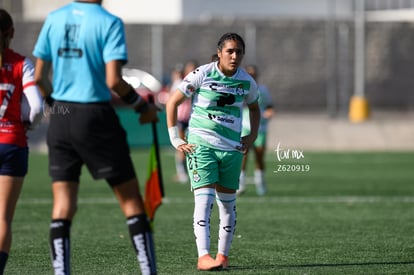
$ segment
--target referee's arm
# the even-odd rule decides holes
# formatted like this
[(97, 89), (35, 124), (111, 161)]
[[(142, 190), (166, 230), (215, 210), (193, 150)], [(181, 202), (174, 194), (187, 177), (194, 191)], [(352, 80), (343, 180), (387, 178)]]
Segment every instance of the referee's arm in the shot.
[(109, 88), (118, 94), (121, 98), (126, 96), (130, 91), (130, 86), (122, 77), (122, 62), (119, 60), (113, 60), (106, 63), (106, 83), (108, 87)]
[(36, 85), (37, 85), (43, 98), (48, 98), (51, 94), (53, 90), (53, 87), (49, 77), (50, 70), (51, 68), (51, 63), (52, 62), (43, 60), (44, 59), (37, 58), (36, 61), (35, 70), (35, 74), (34, 76)]
[(122, 78), (122, 66), (123, 64), (121, 60), (113, 60), (106, 63), (106, 83), (108, 87), (120, 96), (126, 103), (131, 105), (136, 111), (140, 113), (140, 123), (145, 123), (154, 122), (158, 121), (157, 114), (157, 107), (153, 104), (147, 102), (136, 93), (135, 89)]

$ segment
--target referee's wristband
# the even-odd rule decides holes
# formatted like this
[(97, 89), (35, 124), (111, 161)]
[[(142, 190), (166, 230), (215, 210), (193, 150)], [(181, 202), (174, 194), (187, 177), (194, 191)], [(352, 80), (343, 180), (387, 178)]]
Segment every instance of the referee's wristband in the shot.
[(170, 141), (173, 146), (177, 149), (178, 149), (178, 147), (184, 144), (188, 144), (184, 140), (180, 138), (178, 132), (178, 127), (176, 126), (172, 126), (174, 127), (169, 127), (168, 130)]
[(148, 110), (148, 104), (135, 90), (131, 85), (130, 88), (130, 89), (127, 94), (121, 97), (121, 98), (125, 103), (129, 105), (137, 111), (137, 112), (142, 113), (147, 112)]

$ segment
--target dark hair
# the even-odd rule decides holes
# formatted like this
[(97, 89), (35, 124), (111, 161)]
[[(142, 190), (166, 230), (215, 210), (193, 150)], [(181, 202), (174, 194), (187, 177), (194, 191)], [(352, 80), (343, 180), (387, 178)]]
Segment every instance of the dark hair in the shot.
[(0, 9), (0, 67), (4, 66), (3, 65), (3, 51), (6, 46), (4, 43), (5, 43), (4, 38), (9, 36), (13, 28), (13, 21), (10, 15), (6, 10), (2, 9)]
[(6, 10), (2, 9), (0, 9), (0, 30), (3, 35), (3, 36), (7, 36), (7, 32), (8, 32), (12, 29), (13, 25), (13, 21), (11, 16)]
[(242, 37), (236, 33), (232, 33), (230, 32), (222, 35), (217, 44), (217, 49), (221, 51), (224, 45), (225, 41), (232, 40), (239, 42), (242, 46), (242, 51), (244, 55), (245, 51), (245, 45), (244, 41)]
[(212, 54), (210, 58), (210, 62), (220, 61), (219, 60), (219, 55), (218, 57), (217, 53), (213, 53), (215, 54)]

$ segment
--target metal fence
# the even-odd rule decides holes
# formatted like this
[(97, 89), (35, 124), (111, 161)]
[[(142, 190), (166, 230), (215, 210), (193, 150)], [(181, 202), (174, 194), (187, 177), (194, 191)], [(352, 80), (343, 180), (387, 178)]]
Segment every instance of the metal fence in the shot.
[[(366, 10), (383, 10), (402, 9), (410, 9), (414, 8), (414, 0), (364, 0), (366, 1), (365, 6), (366, 6)], [(361, 0), (357, 0), (355, 1), (359, 1)]]
[[(143, 69), (167, 81), (169, 73), (176, 63), (181, 63), (189, 59), (195, 59), (202, 63), (206, 63), (215, 49), (216, 42), (221, 34), (227, 31), (236, 31), (246, 39), (247, 49), (245, 63), (256, 63), (260, 70), (260, 81), (267, 85), (272, 92), (276, 107), (280, 110), (326, 110), (331, 113), (343, 113), (347, 111), (350, 96), (355, 92), (354, 82), (355, 78), (355, 62), (361, 58), (355, 58), (355, 22), (351, 20), (301, 20), (245, 21), (217, 22), (210, 24), (147, 25), (139, 24), (127, 24), (126, 28), (130, 59), (128, 66)], [(414, 47), (414, 22), (366, 22), (365, 29), (364, 63), (363, 73), (357, 75), (364, 77), (363, 89), (372, 107), (399, 110), (414, 109), (414, 79), (412, 75), (414, 68), (414, 56), (411, 51)], [(12, 45), (16, 50), (30, 56), (42, 22), (34, 23), (17, 22), (15, 36)], [(389, 3), (400, 4), (394, 8), (410, 6), (414, 0), (381, 0), (365, 0), (366, 8), (373, 9)], [(2, 0), (2, 6), (6, 3), (18, 6), (22, 2), (17, 0), (9, 1)]]

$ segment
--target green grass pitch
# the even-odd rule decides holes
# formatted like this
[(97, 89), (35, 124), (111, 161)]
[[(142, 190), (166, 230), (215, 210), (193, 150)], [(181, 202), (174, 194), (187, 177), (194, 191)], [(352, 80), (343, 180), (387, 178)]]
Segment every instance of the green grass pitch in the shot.
[[(236, 232), (229, 259), (230, 269), (226, 274), (414, 274), (414, 152), (348, 152), (337, 153), (305, 152), (304, 158), (279, 161), (274, 153), (269, 151), (267, 157), (267, 173), (268, 193), (263, 197), (256, 196), (253, 184), (248, 185), (248, 192), (238, 198), (237, 206), (238, 216)], [(139, 270), (129, 238), (124, 218), (110, 189), (104, 181), (93, 181), (85, 169), (80, 189), (79, 208), (72, 226), (72, 274), (138, 274)], [(49, 255), (48, 236), (51, 208), (50, 180), (47, 174), (47, 156), (31, 152), (29, 170), (16, 211), (13, 227), (13, 244), (5, 274), (52, 274)], [(162, 165), (166, 199), (155, 214), (154, 233), (159, 274), (177, 275), (200, 274), (196, 269), (197, 257), (192, 228), (193, 197), (188, 184), (179, 184), (172, 181), (174, 173), (174, 158), (172, 150), (162, 149)], [(135, 150), (133, 157), (143, 191), (147, 174), (148, 152), (144, 150)], [(217, 210), (215, 206), (212, 217), (212, 255), (217, 249)], [(310, 171), (278, 171), (280, 165), (304, 167), (309, 164)], [(249, 162), (248, 176), (252, 176), (253, 163)]]

